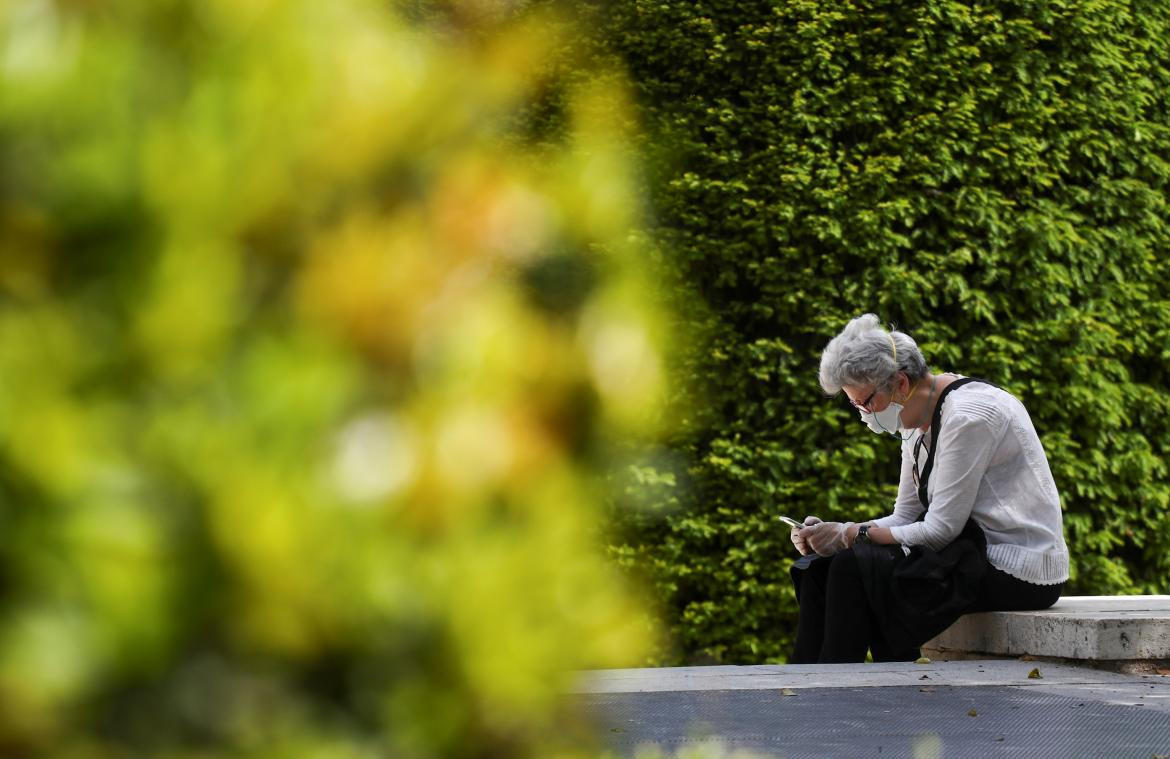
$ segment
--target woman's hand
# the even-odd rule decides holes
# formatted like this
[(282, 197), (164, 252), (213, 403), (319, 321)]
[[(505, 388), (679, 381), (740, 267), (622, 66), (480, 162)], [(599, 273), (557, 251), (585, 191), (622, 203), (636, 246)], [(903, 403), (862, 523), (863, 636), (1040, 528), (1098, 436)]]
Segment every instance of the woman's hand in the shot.
[[(793, 528), (790, 533), (790, 537), (793, 544), (801, 555), (806, 555), (812, 552), (807, 543), (801, 536), (804, 528)], [(804, 525), (809, 526), (821, 523), (822, 520), (814, 516), (807, 516), (804, 520)]]
[(819, 522), (799, 531), (801, 539), (814, 551), (819, 555), (825, 557), (831, 556), (849, 546), (848, 539), (848, 530), (855, 524), (851, 522), (842, 523), (836, 522)]

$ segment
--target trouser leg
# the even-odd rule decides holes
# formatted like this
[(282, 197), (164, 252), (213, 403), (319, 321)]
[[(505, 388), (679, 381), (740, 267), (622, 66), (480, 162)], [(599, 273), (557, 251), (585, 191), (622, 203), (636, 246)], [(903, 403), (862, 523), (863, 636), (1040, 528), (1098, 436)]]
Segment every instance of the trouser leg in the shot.
[(1059, 599), (1064, 583), (1059, 583), (1052, 585), (1039, 585), (1016, 578), (994, 567), (989, 567), (980, 588), (979, 596), (970, 611), (1012, 611), (1037, 610), (1049, 608)]
[(904, 662), (917, 660), (922, 653), (918, 647), (900, 649), (895, 649), (888, 642), (880, 630), (880, 626), (874, 623), (870, 647), (873, 655), (873, 662)]
[(848, 549), (837, 554), (829, 568), (825, 597), (824, 640), (818, 661), (822, 663), (859, 663), (864, 661), (871, 642), (871, 631), (874, 626), (867, 596), (856, 557), (852, 550)]
[(825, 613), (825, 603), (828, 575), (832, 559), (826, 558), (814, 561), (805, 569), (799, 573), (799, 613), (797, 634), (794, 652), (789, 659), (789, 663), (798, 664), (814, 663), (818, 661), (824, 637)]

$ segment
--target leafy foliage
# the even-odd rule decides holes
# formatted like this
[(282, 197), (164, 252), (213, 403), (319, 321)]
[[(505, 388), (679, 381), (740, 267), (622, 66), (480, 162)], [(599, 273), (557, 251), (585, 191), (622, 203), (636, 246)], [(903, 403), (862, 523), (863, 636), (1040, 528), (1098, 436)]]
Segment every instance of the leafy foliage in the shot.
[(614, 553), (654, 581), (680, 647), (661, 660), (743, 662), (785, 659), (794, 630), (795, 608), (786, 573), (792, 550), (776, 514), (857, 520), (888, 512), (897, 475), (897, 442), (872, 436), (843, 403), (822, 397), (815, 379), (820, 350), (849, 318), (871, 310), (916, 337), (933, 368), (988, 378), (1022, 398), (1041, 434), (1062, 495), (1074, 567), (1067, 593), (1166, 592), (1170, 576), (1170, 477), (1167, 472), (1170, 337), (1167, 184), (1170, 173), (1170, 8), (1151, 1), (808, 0), (667, 3), (619, 0), (604, 7), (610, 43), (631, 69), (645, 121), (660, 244), (680, 312), (702, 338), (671, 359), (687, 390), (673, 449), (680, 454), (627, 488), (633, 501), (671, 505), (626, 519), (627, 536)]
[[(639, 600), (605, 558), (599, 508), (612, 440), (647, 431), (661, 386), (654, 310), (641, 266), (640, 195), (633, 181), (622, 78), (579, 57), (563, 17), (502, 4), (188, 0), (85, 2), (15, 0), (0, 5), (0, 737), (4, 756), (451, 756), (576, 756), (589, 750), (560, 698), (574, 670), (637, 663), (655, 634)], [(558, 133), (526, 132), (544, 92), (557, 90), (564, 124)]]

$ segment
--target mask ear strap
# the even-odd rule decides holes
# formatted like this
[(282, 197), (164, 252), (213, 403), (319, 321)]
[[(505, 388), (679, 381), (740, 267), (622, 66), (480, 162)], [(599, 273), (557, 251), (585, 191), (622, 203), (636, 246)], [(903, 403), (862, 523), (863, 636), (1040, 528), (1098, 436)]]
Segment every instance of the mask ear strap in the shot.
[(913, 386), (909, 392), (906, 397), (901, 403), (903, 405), (910, 400), (910, 399), (914, 394), (917, 388), (921, 383), (921, 379), (919, 379)]

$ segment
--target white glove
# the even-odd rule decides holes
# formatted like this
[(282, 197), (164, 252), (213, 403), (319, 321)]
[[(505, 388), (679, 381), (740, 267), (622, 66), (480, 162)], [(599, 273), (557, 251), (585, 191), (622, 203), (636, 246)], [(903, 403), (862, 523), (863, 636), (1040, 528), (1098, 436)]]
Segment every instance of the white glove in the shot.
[[(798, 528), (791, 528), (790, 537), (792, 542), (801, 555), (806, 555), (812, 552), (805, 539), (800, 536), (804, 529)], [(804, 524), (808, 526), (821, 523), (822, 520), (814, 516), (809, 516), (804, 519)]]
[(847, 530), (855, 524), (851, 522), (842, 523), (836, 522), (821, 522), (801, 530), (801, 536), (809, 547), (819, 555), (825, 557), (830, 556), (849, 547), (847, 540)]

